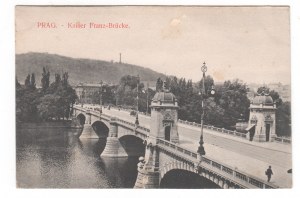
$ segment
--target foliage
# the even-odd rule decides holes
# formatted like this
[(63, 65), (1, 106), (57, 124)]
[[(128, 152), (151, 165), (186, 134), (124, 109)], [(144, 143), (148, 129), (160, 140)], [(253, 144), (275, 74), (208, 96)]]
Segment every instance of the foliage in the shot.
[(158, 78), (156, 84), (156, 91), (162, 91), (163, 87), (163, 82), (161, 78)]
[(247, 92), (248, 90), (246, 84), (245, 84), (241, 81), (237, 79), (236, 80), (230, 81), (225, 81), (221, 90), (219, 100), (217, 101), (224, 110), (224, 117), (223, 121), (224, 123), (224, 127), (229, 128), (234, 126), (239, 119), (248, 120), (249, 114), (249, 109), (250, 101), (247, 97)]
[[(148, 107), (150, 104), (151, 100), (154, 96), (155, 92), (147, 87), (148, 88), (145, 88), (143, 83), (140, 83), (140, 79), (136, 76), (134, 76), (126, 75), (121, 78), (118, 87), (116, 88), (115, 95), (115, 99), (119, 105), (125, 106), (132, 109), (136, 109), (137, 107), (137, 95), (138, 97), (138, 105), (139, 111), (146, 112), (147, 110), (147, 99), (148, 101)], [(158, 80), (159, 84), (160, 82), (162, 88), (162, 81)], [(150, 113), (150, 108), (148, 108), (148, 113)]]
[[(205, 117), (204, 115), (205, 124), (208, 124), (220, 127), (228, 128), (232, 128), (239, 119), (248, 119), (249, 110), (248, 110), (250, 102), (247, 96), (247, 89), (246, 84), (239, 80), (229, 81), (225, 81), (223, 85), (215, 86), (216, 94), (212, 97), (209, 92), (214, 85), (214, 79), (210, 76), (206, 76), (204, 82), (205, 88), (205, 92), (203, 92), (202, 87), (203, 79), (194, 86), (192, 81), (184, 78), (177, 79), (176, 77), (167, 77), (166, 80), (167, 87), (177, 98), (179, 106), (179, 119), (192, 121), (200, 123), (201, 121), (201, 116), (203, 112), (202, 104), (202, 100), (204, 100), (204, 108)], [(157, 83), (161, 83), (161, 79), (158, 79)], [(156, 86), (160, 88), (160, 85)]]
[(291, 136), (291, 103), (289, 102), (284, 102), (283, 104), (278, 107), (276, 117), (276, 132), (278, 136)]
[(55, 81), (49, 86), (50, 73), (43, 68), (42, 87), (41, 89), (36, 89), (35, 80), (35, 74), (28, 75), (25, 81), (25, 86), (20, 85), (16, 79), (16, 115), (18, 121), (34, 121), (55, 119), (57, 120), (67, 118), (69, 118), (71, 108), (75, 102), (77, 97), (74, 89), (69, 85), (68, 80), (68, 73), (64, 72), (62, 80), (59, 74), (55, 74)]
[(49, 87), (50, 81), (50, 72), (43, 67), (42, 80), (41, 78), (42, 89), (45, 90)]
[(269, 94), (272, 98), (274, 102), (275, 102), (277, 106), (280, 106), (283, 102), (281, 98), (280, 97), (279, 93), (274, 90), (269, 91), (271, 90), (268, 87), (264, 86), (260, 87), (257, 90), (257, 91), (256, 95), (264, 93)]
[[(209, 92), (212, 88), (213, 85), (214, 87), (214, 82), (213, 78), (209, 75), (205, 77), (204, 85), (205, 87), (205, 93), (209, 93)], [(199, 89), (199, 93), (201, 91), (203, 92), (202, 88), (203, 86), (203, 78), (202, 78), (199, 83), (197, 88)]]

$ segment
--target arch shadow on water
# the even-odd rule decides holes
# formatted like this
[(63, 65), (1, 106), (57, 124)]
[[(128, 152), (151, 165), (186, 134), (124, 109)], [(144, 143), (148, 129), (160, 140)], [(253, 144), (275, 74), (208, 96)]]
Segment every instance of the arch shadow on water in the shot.
[(166, 173), (162, 179), (161, 180), (160, 184), (160, 188), (175, 189), (220, 189), (220, 186), (219, 186), (213, 182), (208, 179), (201, 176), (193, 172), (187, 171), (188, 170), (173, 169)]
[(125, 135), (118, 139), (128, 155), (129, 156), (144, 156), (145, 154), (145, 146), (142, 139), (133, 135)]

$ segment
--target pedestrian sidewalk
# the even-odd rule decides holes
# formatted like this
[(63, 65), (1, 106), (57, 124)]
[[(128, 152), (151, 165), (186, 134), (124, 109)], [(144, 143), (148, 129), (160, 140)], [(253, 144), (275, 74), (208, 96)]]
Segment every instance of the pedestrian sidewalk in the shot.
[[(292, 153), (292, 145), (290, 144), (279, 143), (274, 141), (275, 142), (259, 142), (249, 141), (249, 140), (244, 138), (238, 137), (232, 135), (226, 134), (216, 131), (210, 129), (206, 129), (204, 128), (203, 130), (204, 134), (207, 133), (217, 136), (233, 140), (245, 143), (246, 144), (253, 145), (255, 146), (264, 148), (280, 152), (282, 152), (290, 154)], [(187, 125), (181, 123), (177, 124), (181, 127), (183, 127), (188, 128), (192, 130), (199, 131), (199, 135), (200, 134), (201, 128), (199, 127)]]
[[(213, 145), (206, 143), (205, 145), (206, 155), (207, 157), (217, 161), (223, 164), (246, 173), (249, 175), (256, 177), (262, 180), (267, 181), (267, 176), (265, 175), (265, 171), (270, 164), (266, 162), (246, 156), (239, 154), (235, 152), (229, 151)], [(281, 188), (292, 188), (292, 174), (287, 173), (287, 170), (291, 167), (286, 167), (286, 168), (274, 165), (272, 165), (273, 174), (270, 183), (278, 186)], [(198, 147), (198, 143), (191, 139), (184, 137), (180, 137), (180, 146), (190, 150), (196, 151)]]

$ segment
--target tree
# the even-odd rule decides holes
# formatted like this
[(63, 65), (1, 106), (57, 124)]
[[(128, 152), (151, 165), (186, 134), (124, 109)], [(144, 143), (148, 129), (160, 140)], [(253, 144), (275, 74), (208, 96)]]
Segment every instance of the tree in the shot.
[(277, 111), (276, 120), (276, 132), (278, 136), (291, 136), (291, 106), (290, 102), (284, 102), (283, 104), (278, 107)]
[(25, 87), (29, 88), (30, 86), (30, 74), (28, 74), (26, 78), (24, 83)]
[(67, 86), (68, 84), (68, 76), (69, 78), (68, 72), (64, 72), (66, 73), (63, 73), (62, 80), (62, 84), (63, 86)]
[(20, 88), (21, 86), (19, 82), (17, 76), (16, 78), (16, 83), (15, 81), (16, 85), (15, 83), (16, 88)]
[(212, 97), (209, 97), (205, 102), (205, 116), (204, 118), (207, 124), (213, 125), (219, 127), (224, 127), (224, 121), (223, 123), (225, 112), (225, 110), (220, 106), (216, 103)]
[(31, 74), (30, 85), (31, 90), (32, 89), (36, 89), (35, 75), (34, 73)]
[(225, 81), (222, 88), (220, 95), (221, 95), (217, 102), (225, 111), (223, 120), (225, 129), (226, 128), (230, 128), (234, 126), (239, 119), (241, 119), (248, 120), (249, 112), (249, 108), (250, 102), (248, 98), (247, 97), (247, 92), (248, 90), (246, 84), (245, 84), (241, 81), (237, 79), (233, 81)]
[(163, 80), (162, 82), (161, 78), (158, 78), (156, 84), (156, 90), (157, 92), (162, 91), (163, 87)]
[(264, 86), (261, 87), (260, 86), (257, 90), (257, 94), (259, 94), (259, 95), (263, 93), (265, 94), (269, 94), (272, 98), (274, 102), (275, 102), (278, 107), (283, 103), (283, 102), (279, 94), (279, 93), (274, 90), (269, 91), (271, 90), (268, 87)]
[[(204, 86), (205, 84), (205, 93), (208, 93), (212, 88), (213, 85), (214, 87), (214, 82), (213, 78), (209, 75), (205, 77)], [(198, 86), (199, 93), (200, 91), (204, 91), (202, 89), (204, 88), (202, 88), (203, 86), (203, 78), (202, 78), (199, 83)]]
[(50, 84), (50, 72), (43, 67), (42, 80), (41, 78), (42, 89), (44, 90), (48, 89), (48, 88)]
[(144, 87), (144, 83), (140, 83), (139, 78), (135, 76), (126, 75), (121, 78), (116, 93), (118, 99), (118, 103), (119, 105), (121, 104), (127, 106), (128, 106), (131, 108), (136, 108), (137, 100), (136, 102), (137, 92), (137, 85), (138, 87), (138, 94), (140, 95)]
[(57, 106), (57, 105), (59, 98), (59, 96), (55, 94), (46, 94), (39, 100), (41, 101), (37, 106), (37, 107), (39, 114), (40, 118), (44, 121), (51, 120), (49, 119), (56, 118), (58, 113), (59, 113), (59, 108), (61, 107)]
[(68, 80), (68, 74), (66, 71), (63, 75), (62, 81), (59, 74), (55, 74), (55, 81), (49, 86), (49, 81), (50, 73), (43, 68), (42, 87), (43, 92), (36, 88), (35, 79), (34, 73), (28, 75), (25, 81), (25, 87), (18, 85), (18, 81), (16, 79), (16, 115), (18, 121), (31, 121), (48, 120), (54, 118), (58, 120), (62, 118), (68, 118), (71, 112), (74, 103), (77, 97), (75, 90), (69, 85)]

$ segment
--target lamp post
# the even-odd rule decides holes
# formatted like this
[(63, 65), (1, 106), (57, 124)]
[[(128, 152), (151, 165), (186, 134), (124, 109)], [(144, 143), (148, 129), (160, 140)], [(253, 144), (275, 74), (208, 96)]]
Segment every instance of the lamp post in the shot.
[(83, 87), (82, 91), (81, 100), (81, 107), (83, 107), (84, 100), (85, 96), (85, 91)]
[(101, 116), (102, 110), (102, 87), (103, 83), (101, 79), (100, 84), (100, 88), (99, 92), (100, 100), (99, 99), (100, 106), (100, 110), (99, 111)]
[(139, 81), (140, 79), (138, 74), (137, 77), (137, 96), (136, 101), (137, 99), (136, 110), (136, 117), (135, 124), (138, 125), (139, 125), (138, 113), (139, 109), (138, 106), (139, 108), (139, 94), (138, 96), (139, 90)]
[(147, 85), (146, 96), (146, 106), (147, 104), (146, 111), (146, 116), (148, 114), (149, 104), (148, 99), (149, 95), (148, 97), (149, 85), (149, 84), (147, 81)]
[[(202, 67), (201, 68), (202, 74), (203, 72), (202, 83), (202, 91), (199, 92), (202, 94), (202, 107), (201, 124), (201, 129), (199, 145), (197, 152), (200, 156), (206, 155), (205, 154), (205, 150), (203, 145), (204, 143), (203, 138), (203, 134), (204, 116), (204, 103), (207, 96), (207, 94), (205, 90), (205, 74), (207, 71), (207, 67), (205, 62), (204, 62)], [(215, 91), (213, 85), (210, 91), (210, 94), (213, 95), (215, 94)]]

